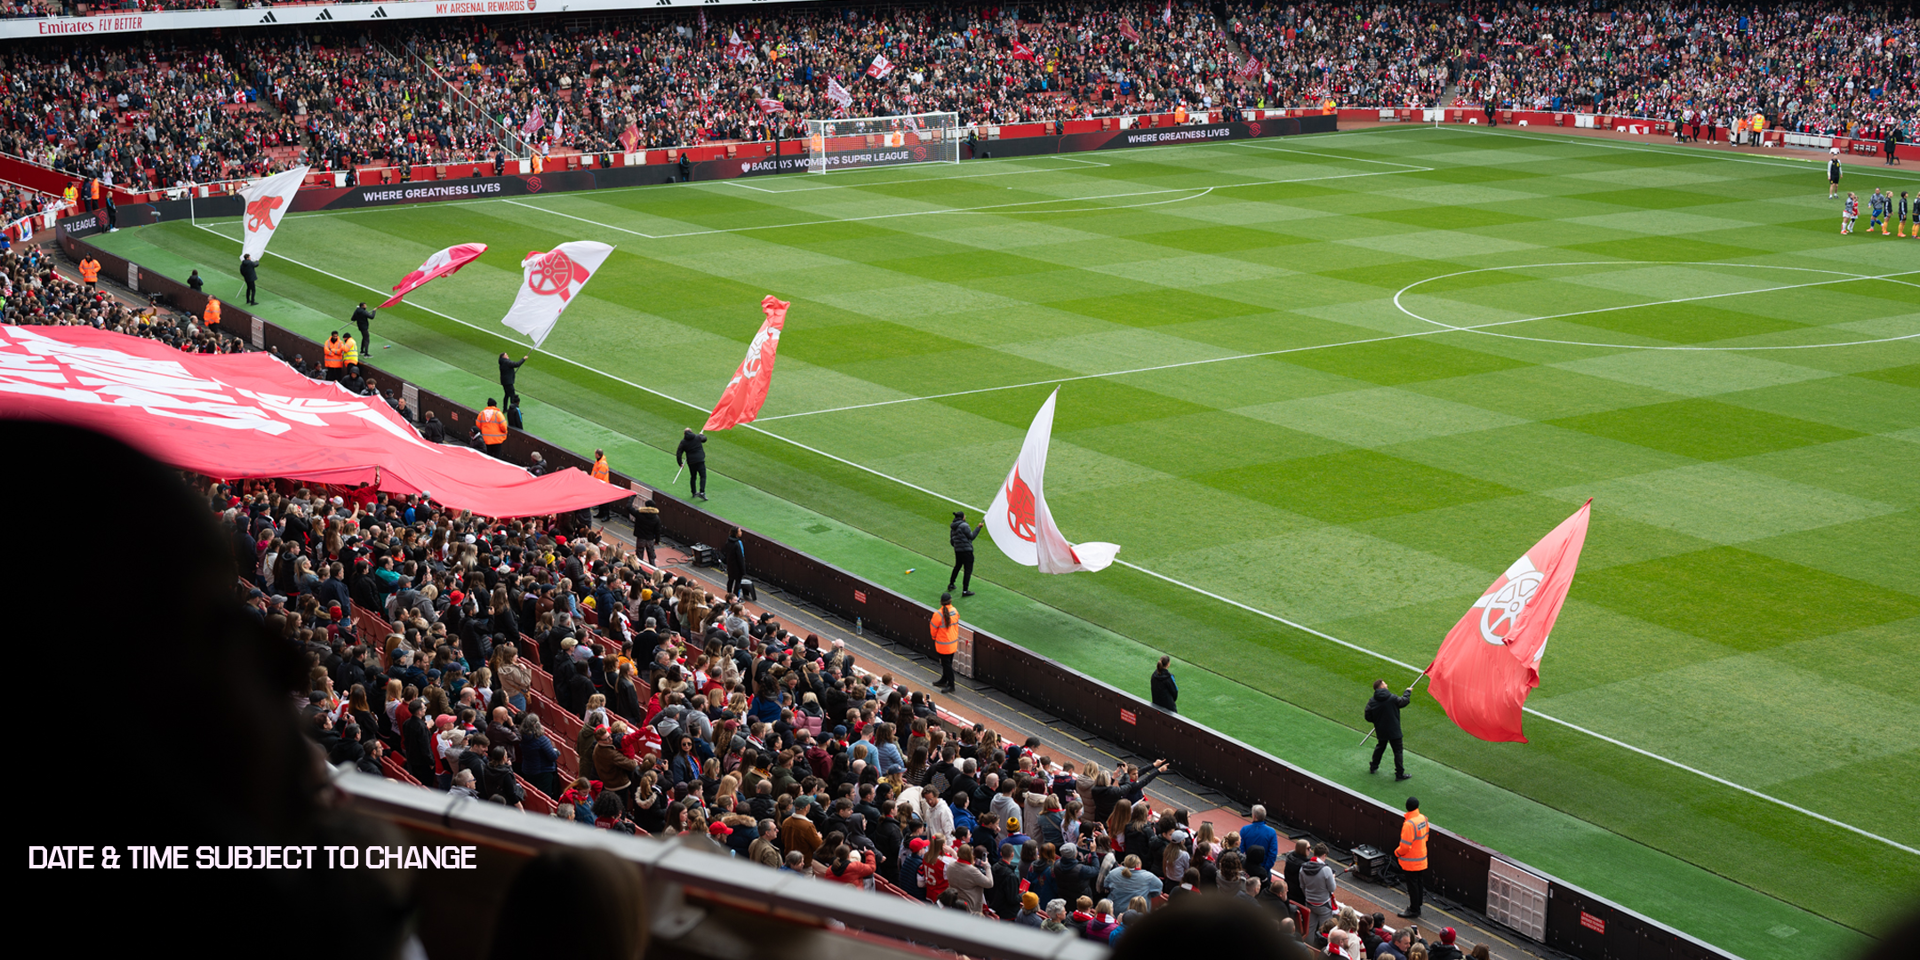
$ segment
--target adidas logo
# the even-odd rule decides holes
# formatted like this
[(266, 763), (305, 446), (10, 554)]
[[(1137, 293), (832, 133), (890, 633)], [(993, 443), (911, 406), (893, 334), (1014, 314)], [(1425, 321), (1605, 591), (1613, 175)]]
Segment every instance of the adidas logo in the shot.
[(256, 22), (263, 23), (273, 23), (277, 22), (277, 18), (273, 12), (270, 11)]
[(323, 10), (316, 19), (319, 20), (330, 20), (335, 19), (331, 13), (330, 8)]
[(371, 16), (371, 18), (387, 18), (388, 16), (383, 7), (377, 7)]

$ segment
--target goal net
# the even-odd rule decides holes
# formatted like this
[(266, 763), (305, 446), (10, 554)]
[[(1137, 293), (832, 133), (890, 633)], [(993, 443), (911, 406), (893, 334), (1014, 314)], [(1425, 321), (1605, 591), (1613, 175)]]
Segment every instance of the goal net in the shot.
[(868, 118), (808, 120), (808, 171), (822, 174), (829, 170), (930, 162), (959, 162), (961, 136), (956, 112), (946, 112)]

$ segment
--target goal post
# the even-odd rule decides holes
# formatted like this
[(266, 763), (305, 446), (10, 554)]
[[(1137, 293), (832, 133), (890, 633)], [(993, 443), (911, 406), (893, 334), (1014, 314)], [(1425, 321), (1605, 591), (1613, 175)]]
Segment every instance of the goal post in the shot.
[(807, 152), (809, 173), (824, 173), (830, 170), (906, 164), (944, 162), (959, 163), (962, 135), (956, 112), (942, 112), (880, 117), (808, 120)]

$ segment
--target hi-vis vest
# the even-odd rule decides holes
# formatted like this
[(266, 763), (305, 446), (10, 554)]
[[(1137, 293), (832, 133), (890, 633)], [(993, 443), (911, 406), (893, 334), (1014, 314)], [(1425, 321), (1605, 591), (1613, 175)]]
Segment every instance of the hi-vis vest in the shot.
[(1401, 841), (1395, 852), (1401, 871), (1422, 871), (1428, 868), (1427, 844), (1429, 833), (1429, 820), (1416, 809), (1406, 814), (1401, 833)]
[(478, 413), (477, 420), (484, 442), (490, 446), (502, 443), (507, 438), (508, 428), (504, 415), (495, 407), (489, 406)]
[(610, 475), (610, 469), (606, 458), (602, 457), (595, 461), (591, 471), (591, 476), (595, 479), (604, 482), (608, 482)]
[(350, 365), (356, 365), (359, 360), (359, 351), (358, 346), (350, 335), (342, 339), (341, 343), (344, 363)]
[(328, 368), (339, 368), (343, 366), (344, 360), (344, 345), (337, 339), (331, 339), (323, 345), (323, 358), (324, 366)]
[(85, 258), (78, 263), (78, 268), (84, 282), (94, 284), (97, 280), (101, 266), (99, 262), (91, 258)]
[(203, 316), (204, 323), (210, 327), (219, 324), (221, 317), (221, 302), (214, 298), (209, 298)]
[(945, 605), (933, 614), (930, 623), (931, 636), (935, 643), (936, 653), (943, 655), (957, 654), (959, 647), (959, 619), (957, 611), (950, 605)]

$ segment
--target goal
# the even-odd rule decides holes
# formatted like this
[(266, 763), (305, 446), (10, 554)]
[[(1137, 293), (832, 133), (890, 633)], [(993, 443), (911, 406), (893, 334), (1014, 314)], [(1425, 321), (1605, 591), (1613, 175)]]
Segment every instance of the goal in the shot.
[(959, 163), (961, 135), (956, 112), (945, 112), (868, 118), (808, 120), (808, 171), (822, 174), (828, 170), (932, 162)]

